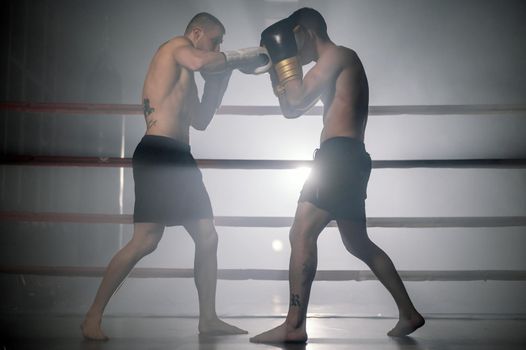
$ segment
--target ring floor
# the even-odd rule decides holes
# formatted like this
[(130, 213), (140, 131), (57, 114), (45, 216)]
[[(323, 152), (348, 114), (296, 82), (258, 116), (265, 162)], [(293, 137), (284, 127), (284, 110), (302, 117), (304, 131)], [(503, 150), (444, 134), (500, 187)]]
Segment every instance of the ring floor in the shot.
[(396, 319), (376, 318), (310, 318), (308, 322), (309, 342), (305, 345), (270, 345), (249, 343), (249, 338), (282, 322), (282, 318), (225, 318), (228, 322), (250, 331), (248, 335), (234, 336), (200, 337), (197, 333), (197, 318), (157, 317), (139, 317), (109, 316), (104, 319), (103, 328), (111, 339), (106, 342), (83, 341), (79, 327), (81, 316), (12, 316), (0, 315), (1, 336), (0, 341), (0, 350), (31, 349), (43, 349), (66, 350), (74, 349), (99, 350), (133, 350), (138, 349), (159, 350), (163, 349), (178, 350), (269, 350), (273, 349), (302, 350), (478, 350), (526, 350), (526, 319), (494, 319), (490, 320), (478, 319), (453, 319), (435, 318), (427, 319), (426, 325), (409, 337), (400, 339), (387, 337), (386, 333), (395, 323)]

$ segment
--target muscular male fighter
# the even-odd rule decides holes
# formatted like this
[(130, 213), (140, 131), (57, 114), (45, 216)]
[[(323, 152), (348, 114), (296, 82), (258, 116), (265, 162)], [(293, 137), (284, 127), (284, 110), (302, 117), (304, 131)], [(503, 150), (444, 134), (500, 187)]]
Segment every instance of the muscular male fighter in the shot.
[[(301, 8), (289, 17), (270, 26), (261, 34), (261, 42), (268, 50), (274, 65), (270, 72), (274, 90), (278, 98), (284, 116), (288, 118), (298, 118), (321, 98), (324, 108), (320, 146), (315, 155), (313, 169), (301, 192), (293, 225), (290, 231), (291, 253), (289, 271), (290, 301), (288, 314), (284, 324), (250, 339), (253, 342), (303, 342), (307, 341), (306, 318), (310, 292), (317, 267), (317, 239), (324, 227), (332, 220), (336, 220), (344, 245), (348, 251), (366, 263), (392, 295), (399, 309), (399, 321), (387, 335), (402, 336), (409, 334), (424, 324), (424, 319), (415, 308), (390, 258), (369, 239), (366, 227), (365, 204), (366, 190), (371, 168), (371, 159), (364, 146), (364, 136), (368, 113), (368, 82), (361, 62), (354, 50), (334, 44), (329, 38), (325, 21), (318, 11), (308, 8)], [(303, 78), (301, 66), (313, 61), (314, 65)]]
[[(261, 47), (219, 52), (225, 30), (223, 24), (215, 17), (207, 13), (199, 13), (189, 23), (183, 36), (174, 37), (162, 45), (154, 55), (145, 78), (142, 96), (147, 129), (145, 134), (135, 150), (133, 157), (133, 173), (135, 184), (134, 231), (132, 239), (111, 259), (94, 300), (81, 326), (84, 337), (96, 340), (108, 340), (101, 328), (102, 315), (109, 300), (137, 262), (146, 255), (154, 251), (163, 234), (165, 226), (183, 225), (195, 243), (194, 275), (198, 294), (200, 315), (198, 328), (200, 333), (213, 334), (243, 334), (247, 332), (220, 320), (217, 315), (215, 302), (217, 278), (217, 251), (218, 237), (213, 221), (213, 213), (209, 197), (202, 180), (202, 175), (190, 151), (189, 140), (189, 130), (190, 126), (202, 131), (207, 127), (220, 104), (233, 69), (239, 68), (254, 74), (263, 65), (266, 53)], [(194, 74), (199, 70), (205, 80), (202, 97), (199, 101)]]

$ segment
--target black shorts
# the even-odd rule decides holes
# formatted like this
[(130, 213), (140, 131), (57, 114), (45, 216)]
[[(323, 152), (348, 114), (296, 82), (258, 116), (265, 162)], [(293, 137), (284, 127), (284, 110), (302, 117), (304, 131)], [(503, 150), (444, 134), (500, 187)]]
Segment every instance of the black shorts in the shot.
[(304, 185), (298, 202), (307, 201), (319, 208), (327, 211), (331, 214), (333, 219), (347, 219), (357, 221), (366, 221), (365, 200), (367, 196), (367, 186), (371, 170), (371, 159), (362, 141), (346, 137), (336, 137), (324, 141), (316, 152), (313, 167), (310, 175)]
[(168, 226), (181, 225), (189, 221), (206, 218), (214, 218), (209, 197), (202, 180), (202, 175), (195, 160), (190, 152), (190, 146), (168, 137), (145, 135), (137, 146), (133, 155), (133, 175), (135, 183), (135, 195), (134, 222), (149, 223), (159, 223)]

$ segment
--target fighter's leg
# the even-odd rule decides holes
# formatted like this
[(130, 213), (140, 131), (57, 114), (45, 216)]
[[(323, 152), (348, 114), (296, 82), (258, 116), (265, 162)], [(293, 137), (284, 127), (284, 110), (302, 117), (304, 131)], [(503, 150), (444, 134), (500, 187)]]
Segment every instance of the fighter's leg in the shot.
[(399, 310), (399, 321), (395, 327), (387, 334), (391, 336), (406, 336), (425, 324), (424, 318), (418, 312), (414, 306), (398, 273), (393, 263), (387, 254), (369, 239), (365, 221), (337, 220), (338, 227), (344, 244), (347, 250), (352, 254), (367, 264), (380, 281), (387, 289), (393, 297)]
[(85, 338), (93, 340), (106, 340), (109, 338), (101, 331), (101, 321), (104, 310), (109, 300), (122, 283), (131, 270), (141, 258), (155, 250), (163, 234), (164, 226), (159, 224), (149, 223), (136, 223), (134, 226), (134, 233), (132, 239), (121, 249), (115, 254), (107, 267), (100, 285), (93, 302), (87, 313), (81, 326), (82, 332)]
[(202, 219), (196, 221), (188, 222), (184, 226), (194, 241), (195, 245), (194, 270), (194, 280), (197, 288), (198, 294), (200, 315), (199, 320), (199, 332), (202, 334), (220, 335), (225, 334), (246, 334), (246, 331), (221, 321), (216, 314), (216, 307), (215, 300), (216, 296), (217, 274), (217, 256), (218, 236), (213, 223), (212, 219)]
[(287, 317), (283, 324), (275, 328), (250, 339), (251, 342), (266, 343), (303, 342), (307, 341), (306, 324), (306, 318), (311, 288), (317, 268), (317, 240), (322, 230), (330, 222), (330, 215), (327, 211), (320, 209), (308, 202), (299, 202), (293, 225), (290, 231), (291, 255), (289, 269), (290, 302)]

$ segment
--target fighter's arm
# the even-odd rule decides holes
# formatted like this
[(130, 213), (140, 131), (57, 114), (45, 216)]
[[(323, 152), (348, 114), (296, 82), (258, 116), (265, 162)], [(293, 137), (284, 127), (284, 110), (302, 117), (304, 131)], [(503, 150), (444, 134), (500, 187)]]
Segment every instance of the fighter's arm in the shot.
[(205, 83), (203, 91), (203, 95), (197, 104), (192, 116), (191, 124), (195, 129), (204, 130), (208, 126), (220, 104), (228, 83), (231, 74), (231, 70), (227, 69), (225, 55), (219, 52), (213, 51), (205, 51), (194, 48), (190, 40), (184, 37), (179, 37), (174, 39), (172, 54), (176, 63), (192, 71), (200, 71), (205, 79)]
[(176, 62), (186, 68), (193, 71), (200, 71), (205, 79), (205, 84), (201, 100), (197, 107), (196, 113), (192, 119), (192, 126), (199, 130), (204, 130), (209, 124), (221, 102), (227, 87), (233, 69), (242, 67), (246, 64), (254, 63), (256, 68), (266, 64), (261, 60), (261, 56), (268, 56), (267, 51), (259, 47), (249, 48), (223, 52), (212, 52), (201, 50), (194, 48), (190, 40), (184, 37), (178, 37), (174, 46), (173, 55)]
[(258, 74), (266, 72), (270, 67), (270, 60), (268, 56), (268, 52), (263, 47), (252, 47), (219, 52), (215, 51), (205, 51), (194, 48), (190, 40), (184, 37), (179, 37), (175, 39), (179, 42), (174, 46), (173, 53), (176, 62), (188, 69), (194, 71), (208, 72), (213, 73), (222, 72), (227, 69), (234, 69), (238, 68), (242, 70), (247, 68), (251, 71), (244, 73)]
[(337, 52), (331, 52), (319, 59), (317, 63), (308, 71), (302, 79), (293, 79), (288, 81), (282, 86), (278, 84), (275, 89), (278, 96), (281, 109), (286, 118), (296, 118), (300, 116), (310, 109), (319, 99), (330, 83), (333, 82), (342, 67), (341, 60)]
[(229, 69), (224, 72), (216, 74), (210, 74), (202, 73), (203, 78), (205, 79), (205, 83), (201, 100), (197, 107), (196, 115), (192, 116), (192, 126), (198, 130), (205, 130), (211, 121), (215, 113), (220, 106), (230, 78), (233, 71)]
[(226, 69), (226, 62), (225, 55), (220, 52), (212, 51), (207, 51), (198, 49), (193, 46), (190, 40), (184, 37), (179, 37), (174, 39), (172, 54), (176, 62), (182, 66), (192, 71), (220, 72)]

